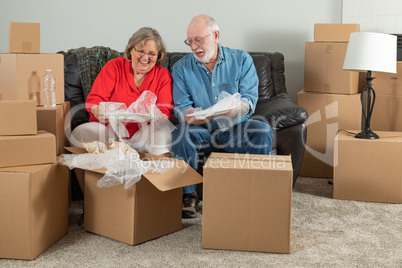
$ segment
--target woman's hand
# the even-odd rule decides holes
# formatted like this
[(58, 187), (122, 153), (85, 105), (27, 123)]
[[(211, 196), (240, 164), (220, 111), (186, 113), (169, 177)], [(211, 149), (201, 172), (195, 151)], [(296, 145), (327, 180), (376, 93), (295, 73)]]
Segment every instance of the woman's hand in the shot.
[[(185, 118), (185, 122), (189, 123), (190, 124), (197, 125), (201, 125), (211, 120), (212, 116), (210, 117), (208, 117), (202, 120), (199, 120), (194, 117), (192, 117), (186, 116)], [(187, 109), (188, 114), (190, 114), (194, 113), (194, 110), (192, 109)]]
[(109, 121), (106, 115), (106, 111), (98, 105), (95, 105), (91, 107), (91, 112), (94, 117), (100, 121), (98, 122), (104, 123), (108, 123)]

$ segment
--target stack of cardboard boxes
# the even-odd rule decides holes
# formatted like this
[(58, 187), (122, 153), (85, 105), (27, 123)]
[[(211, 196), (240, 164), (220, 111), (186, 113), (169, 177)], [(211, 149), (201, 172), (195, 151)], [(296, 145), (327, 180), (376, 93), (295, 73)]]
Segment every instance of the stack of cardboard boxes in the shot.
[(402, 61), (397, 61), (397, 74), (373, 72), (372, 76), (376, 78), (373, 81), (373, 85), (376, 95), (373, 113), (371, 120), (371, 128), (375, 131), (402, 131)]
[[(0, 55), (0, 118), (0, 220), (0, 258), (33, 259), (67, 233), (68, 227), (68, 189), (69, 173), (67, 168), (57, 164), (56, 156), (63, 152), (63, 148), (66, 143), (64, 132), (64, 121), (68, 112), (69, 104), (64, 102), (64, 68), (63, 55), (53, 54), (40, 54), (40, 46), (39, 23), (10, 23), (9, 53)], [(56, 79), (56, 98), (58, 105), (54, 108), (41, 108), (42, 100), (41, 82), (46, 69), (52, 69)]]
[(314, 42), (306, 42), (305, 53), (304, 89), (297, 94), (297, 102), (300, 106), (305, 107), (309, 115), (307, 122), (307, 140), (306, 149), (300, 172), (300, 176), (311, 177), (332, 178), (334, 161), (333, 155), (334, 145), (334, 139), (339, 129), (361, 129), (361, 120), (362, 114), (360, 98), (361, 86), (359, 86), (359, 72), (346, 71), (342, 69), (344, 60), (346, 53), (350, 33), (359, 31), (359, 24), (315, 24), (314, 31)]
[[(352, 135), (348, 135), (345, 133), (339, 133), (335, 139), (335, 145), (334, 158), (338, 160), (334, 170), (334, 182), (333, 197), (337, 199), (348, 200), (366, 201), (371, 202), (402, 203), (402, 169), (400, 163), (402, 156), (402, 80), (402, 62), (396, 62), (397, 70), (396, 74), (373, 72), (373, 88), (375, 92), (375, 102), (373, 107), (373, 111), (370, 123), (370, 128), (380, 137), (377, 139), (357, 139)], [(366, 73), (362, 72), (360, 82), (362, 88), (366, 87)], [(350, 129), (354, 132), (359, 132), (359, 129)]]

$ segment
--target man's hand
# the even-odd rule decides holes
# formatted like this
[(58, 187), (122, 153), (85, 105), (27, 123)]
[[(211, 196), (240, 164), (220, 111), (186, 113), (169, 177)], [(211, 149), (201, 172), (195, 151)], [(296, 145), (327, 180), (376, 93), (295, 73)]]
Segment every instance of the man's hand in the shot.
[(231, 118), (235, 117), (240, 111), (242, 117), (249, 113), (249, 106), (246, 102), (242, 101), (241, 102), (239, 107), (237, 107), (233, 108), (226, 113), (224, 114), (219, 115), (221, 116), (225, 116)]
[[(190, 124), (197, 125), (201, 125), (211, 120), (212, 117), (208, 117), (202, 120), (199, 120), (194, 117), (192, 117), (186, 116), (185, 118), (185, 122), (189, 123)], [(195, 111), (192, 109), (187, 109), (188, 114), (191, 114)]]
[(98, 122), (104, 123), (108, 123), (109, 121), (105, 113), (106, 113), (105, 110), (98, 105), (95, 105), (91, 107), (91, 111), (92, 115), (100, 121)]
[(237, 115), (238, 111), (238, 108), (236, 107), (234, 108), (232, 108), (232, 109), (225, 113), (220, 115), (221, 116), (223, 116), (231, 118)]

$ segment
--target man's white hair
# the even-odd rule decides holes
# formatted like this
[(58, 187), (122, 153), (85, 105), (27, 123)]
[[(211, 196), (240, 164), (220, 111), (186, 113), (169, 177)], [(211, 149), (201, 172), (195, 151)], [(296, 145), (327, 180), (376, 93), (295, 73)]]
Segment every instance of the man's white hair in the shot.
[(207, 25), (209, 28), (211, 32), (216, 31), (216, 30), (219, 31), (219, 27), (216, 22), (215, 19), (208, 15), (198, 15), (194, 17), (193, 16), (192, 23), (195, 19), (199, 20), (200, 19), (204, 20)]
[(209, 27), (211, 32), (216, 31), (216, 30), (219, 31), (219, 27), (216, 22), (214, 18), (210, 17), (209, 18), (208, 20), (207, 18), (207, 23)]

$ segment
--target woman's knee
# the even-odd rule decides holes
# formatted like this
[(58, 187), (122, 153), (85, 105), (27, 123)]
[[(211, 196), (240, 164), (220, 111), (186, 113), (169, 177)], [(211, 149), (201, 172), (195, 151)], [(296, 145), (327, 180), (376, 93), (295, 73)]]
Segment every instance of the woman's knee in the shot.
[(86, 142), (99, 141), (106, 143), (111, 139), (114, 139), (111, 134), (109, 128), (103, 124), (98, 122), (88, 122), (78, 126), (71, 132), (71, 136), (68, 138), (71, 145), (78, 146), (82, 147), (82, 141)]

